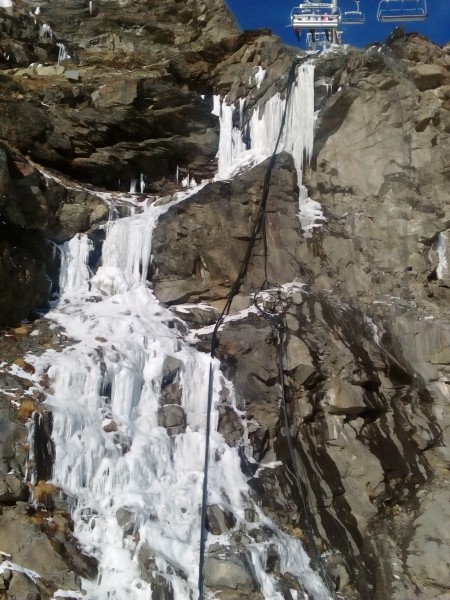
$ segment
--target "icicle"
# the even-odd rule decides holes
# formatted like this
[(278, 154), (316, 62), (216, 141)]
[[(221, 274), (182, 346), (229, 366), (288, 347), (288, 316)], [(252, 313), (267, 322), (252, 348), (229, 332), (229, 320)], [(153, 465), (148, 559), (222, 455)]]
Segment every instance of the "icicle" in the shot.
[[(251, 115), (249, 126), (250, 147), (248, 149), (242, 139), (242, 132), (234, 128), (232, 119), (234, 107), (220, 101), (220, 97), (214, 97), (214, 105), (213, 114), (219, 115), (220, 121), (220, 134), (218, 158), (218, 179), (230, 177), (240, 169), (260, 163), (273, 153), (280, 129), (285, 108), (286, 100), (281, 98), (280, 94), (276, 94), (265, 103), (261, 108), (257, 108)], [(302, 167), (304, 159), (309, 160), (311, 155), (313, 146), (314, 102), (314, 68), (310, 65), (303, 65), (298, 68), (297, 81), (292, 87), (284, 132), (277, 152), (286, 151), (292, 154), (300, 183), (302, 176)]]
[(186, 188), (190, 187), (191, 183), (190, 176), (188, 173), (186, 177), (182, 179), (181, 184), (182, 187)]
[(239, 126), (242, 131), (244, 125), (243, 120), (243, 114), (246, 101), (246, 99), (244, 98), (240, 98), (239, 101)]
[(40, 26), (39, 35), (40, 38), (48, 38), (52, 40), (53, 38), (53, 33), (51, 27), (47, 24), (45, 23)]
[(89, 12), (92, 17), (93, 11), (93, 4), (92, 0), (89, 0)]
[(25, 478), (24, 476), (25, 481), (30, 482), (33, 486), (36, 482), (36, 475), (35, 462), (34, 445), (35, 423), (34, 419), (30, 419), (27, 423), (27, 437), (28, 453), (26, 467)]
[(129, 193), (131, 194), (135, 194), (137, 189), (137, 180), (136, 178), (132, 178), (130, 184), (130, 188)]
[(246, 147), (242, 139), (242, 135), (241, 131), (233, 126), (233, 118), (234, 106), (226, 104), (224, 100), (221, 105), (219, 121), (220, 123), (220, 132), (218, 158), (218, 168), (217, 179), (223, 179), (231, 176), (234, 167), (240, 160), (242, 155), (245, 151)]
[(255, 74), (254, 73), (254, 78), (257, 88), (258, 89), (259, 89), (265, 77), (265, 70), (260, 66), (258, 66)]
[(218, 95), (214, 95), (213, 98), (213, 107), (212, 114), (219, 117), (221, 116), (221, 97)]
[(304, 238), (311, 238), (313, 229), (322, 225), (326, 220), (323, 214), (321, 204), (308, 197), (308, 191), (305, 186), (301, 185), (299, 189), (299, 218)]
[(58, 64), (63, 61), (70, 59), (70, 55), (68, 53), (64, 44), (58, 41), (57, 45), (59, 49), (58, 58)]
[(438, 235), (436, 240), (433, 245), (433, 250), (437, 253), (438, 257), (438, 264), (436, 270), (437, 279), (442, 280), (447, 276), (448, 272), (447, 247), (447, 237), (445, 232), (440, 232)]
[(60, 279), (59, 283), (60, 289), (60, 294), (73, 293), (88, 291), (89, 287), (89, 270), (87, 264), (91, 247), (91, 243), (87, 236), (83, 234), (77, 234), (75, 237), (61, 246), (61, 256)]
[(140, 191), (143, 195), (145, 188), (145, 180), (144, 175), (142, 172), (140, 175)]

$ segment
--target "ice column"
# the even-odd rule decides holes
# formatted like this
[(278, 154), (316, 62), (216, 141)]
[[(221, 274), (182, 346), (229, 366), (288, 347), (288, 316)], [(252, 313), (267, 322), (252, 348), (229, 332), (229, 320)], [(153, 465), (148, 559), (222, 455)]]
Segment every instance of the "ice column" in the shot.
[[(278, 93), (253, 112), (249, 121), (249, 131), (250, 147), (244, 144), (241, 130), (233, 126), (233, 118), (234, 106), (215, 96), (213, 113), (220, 117), (220, 136), (218, 158), (218, 179), (230, 177), (243, 168), (251, 167), (263, 161), (273, 154), (279, 136), (286, 107), (286, 98)], [(314, 67), (310, 65), (298, 66), (296, 80), (292, 86), (282, 135), (278, 147), (277, 152), (287, 151), (293, 156), (300, 183), (304, 158), (309, 161), (313, 146), (314, 110)], [(239, 107), (240, 125), (242, 130), (242, 122), (243, 101)]]
[(437, 253), (438, 257), (438, 263), (436, 271), (437, 278), (441, 280), (445, 278), (448, 274), (447, 246), (447, 236), (445, 232), (440, 232), (438, 235), (436, 240), (433, 245), (433, 249)]
[[(314, 124), (314, 68), (310, 64), (298, 67), (297, 78), (291, 89), (285, 124), (278, 148), (278, 152), (287, 151), (292, 155), (301, 181), (301, 173), (304, 157), (309, 160), (312, 152), (314, 136), (313, 128)], [(259, 159), (258, 162), (267, 158), (273, 153), (281, 128), (283, 115), (285, 111), (286, 101), (280, 94), (275, 94), (260, 110), (253, 113), (250, 123), (250, 130), (251, 148)]]
[(224, 179), (233, 175), (233, 167), (238, 164), (242, 156), (246, 149), (246, 147), (242, 139), (242, 134), (240, 130), (233, 126), (233, 119), (234, 105), (228, 105), (225, 100), (219, 104), (219, 109), (215, 101), (215, 110), (218, 110), (220, 126), (220, 132), (218, 158), (218, 168), (217, 179)]
[(69, 241), (64, 243), (61, 247), (60, 286), (60, 293), (63, 294), (85, 292), (89, 290), (89, 278), (90, 274), (88, 264), (89, 253), (91, 249), (92, 245), (88, 237), (84, 234), (78, 234)]

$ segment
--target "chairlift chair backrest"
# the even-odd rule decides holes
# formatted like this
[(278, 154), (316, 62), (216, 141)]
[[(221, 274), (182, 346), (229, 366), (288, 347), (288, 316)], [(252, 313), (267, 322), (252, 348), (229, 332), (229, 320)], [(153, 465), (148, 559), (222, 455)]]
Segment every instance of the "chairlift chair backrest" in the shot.
[(332, 3), (316, 2), (301, 3), (299, 6), (293, 8), (291, 12), (291, 25), (295, 30), (306, 29), (318, 29), (320, 28), (335, 29), (339, 26), (340, 18), (340, 14), (338, 10), (336, 11)]
[(360, 11), (359, 6), (360, 3), (359, 0), (355, 0), (356, 2), (356, 10), (350, 11), (343, 11), (341, 18), (341, 23), (347, 25), (352, 25), (361, 24), (361, 25), (365, 23), (365, 17), (364, 13)]
[(426, 0), (380, 0), (378, 7), (377, 18), (379, 22), (393, 22), (424, 21), (427, 16), (427, 9)]

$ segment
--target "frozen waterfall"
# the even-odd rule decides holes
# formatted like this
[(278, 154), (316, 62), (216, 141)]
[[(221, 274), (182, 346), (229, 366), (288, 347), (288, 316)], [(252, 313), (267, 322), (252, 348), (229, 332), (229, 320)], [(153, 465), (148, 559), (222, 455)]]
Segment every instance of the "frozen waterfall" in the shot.
[[(234, 106), (218, 96), (214, 98), (213, 113), (220, 117), (220, 143), (218, 157), (218, 168), (217, 179), (226, 179), (231, 178), (244, 169), (250, 168), (270, 157), (274, 151), (282, 123), (283, 115), (286, 110), (286, 120), (279, 143), (278, 152), (286, 151), (292, 155), (297, 172), (299, 187), (299, 218), (305, 237), (310, 237), (312, 229), (321, 225), (325, 220), (319, 203), (309, 198), (307, 189), (302, 185), (302, 172), (304, 161), (309, 161), (313, 150), (314, 132), (314, 67), (310, 64), (304, 64), (298, 68), (296, 81), (292, 88), (290, 99), (287, 108), (285, 98), (279, 93), (270, 98), (264, 105), (254, 110), (244, 132), (242, 115), (245, 100), (241, 98), (239, 108), (239, 128), (233, 125)], [(249, 141), (244, 143), (244, 138)]]
[[(151, 255), (152, 234), (160, 215), (170, 207), (147, 205), (141, 213), (108, 223), (102, 254), (102, 264), (93, 275), (88, 266), (90, 243), (85, 235), (76, 236), (62, 248), (59, 303), (47, 316), (61, 326), (75, 342), (61, 351), (48, 350), (40, 357), (27, 358), (37, 367), (36, 382), (46, 373), (51, 384), (45, 403), (54, 416), (53, 435), (56, 451), (53, 481), (67, 495), (73, 508), (76, 535), (85, 550), (99, 561), (98, 581), (82, 581), (86, 600), (151, 600), (157, 575), (171, 588), (175, 600), (197, 599), (198, 560), (208, 378), (211, 358), (185, 342), (186, 325), (158, 303), (146, 281)], [(213, 407), (208, 503), (226, 508), (234, 514), (237, 528), (247, 532), (264, 527), (272, 532), (269, 541), (250, 541), (247, 546), (259, 587), (266, 600), (283, 600), (274, 577), (264, 571), (269, 546), (277, 548), (282, 569), (297, 577), (315, 600), (326, 600), (329, 596), (320, 578), (311, 568), (300, 541), (284, 534), (253, 504), (236, 448), (229, 447), (217, 430), (218, 415)], [(221, 106), (221, 133), (219, 157), (219, 177), (226, 177), (246, 165), (255, 164), (270, 155), (285, 101), (278, 95), (267, 103), (263, 112), (253, 114), (250, 125), (252, 148), (245, 148), (240, 135), (233, 131), (231, 113), (224, 102)], [(313, 105), (312, 67), (299, 67), (299, 78), (290, 102), (288, 123), (281, 147), (292, 153), (300, 173), (304, 154), (308, 157), (312, 149)], [(227, 388), (230, 405), (235, 405), (232, 385), (223, 378), (217, 361), (213, 361), (215, 407), (223, 388)], [(162, 403), (162, 389), (171, 376), (180, 390), (177, 402)], [(161, 426), (162, 412), (174, 409), (179, 418), (177, 431)], [(208, 535), (208, 543), (226, 543), (228, 534)], [(248, 507), (259, 515), (259, 523), (247, 522)], [(172, 205), (196, 192), (196, 188), (175, 196)]]
[[(234, 107), (219, 97), (215, 97), (213, 113), (220, 117), (220, 144), (218, 158), (218, 179), (231, 178), (239, 171), (259, 163), (269, 157), (274, 151), (286, 106), (286, 99), (279, 92), (262, 106), (252, 112), (248, 125), (248, 132), (249, 145), (245, 144), (242, 139), (242, 130), (232, 126)], [(304, 158), (309, 161), (313, 148), (314, 130), (314, 67), (308, 63), (298, 67), (297, 80), (293, 86), (287, 109), (286, 120), (278, 151), (287, 151), (293, 156), (300, 182)], [(242, 116), (242, 101), (239, 109)]]

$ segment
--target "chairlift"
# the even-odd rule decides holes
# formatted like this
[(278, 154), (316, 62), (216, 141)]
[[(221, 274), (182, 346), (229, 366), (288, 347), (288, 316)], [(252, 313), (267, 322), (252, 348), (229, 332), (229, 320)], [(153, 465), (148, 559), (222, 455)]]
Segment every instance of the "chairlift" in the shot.
[(378, 7), (377, 18), (379, 22), (398, 22), (421, 21), (425, 20), (427, 16), (427, 9), (426, 0), (380, 0)]
[(310, 2), (308, 1), (293, 8), (291, 12), (291, 25), (296, 33), (303, 29), (336, 29), (340, 21), (340, 15), (339, 10), (335, 8), (332, 3), (318, 2)]
[(343, 11), (341, 18), (341, 24), (350, 25), (365, 24), (365, 13), (361, 12), (359, 6), (360, 2), (359, 0), (355, 0), (356, 6), (356, 10), (350, 11)]

